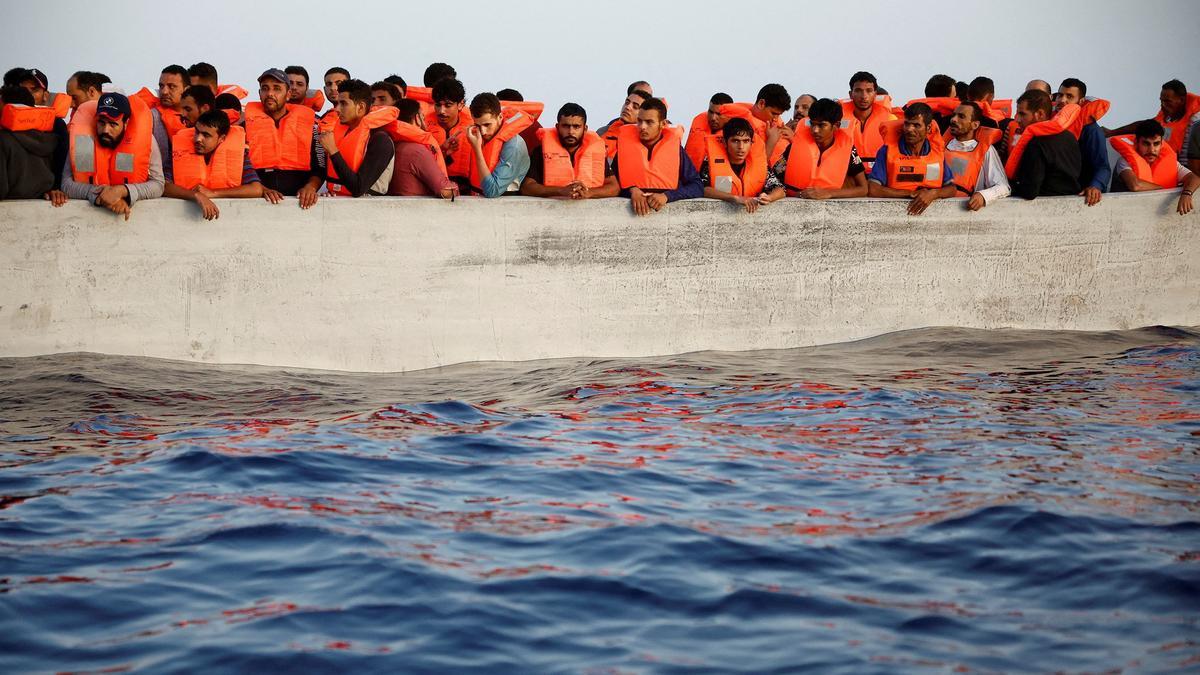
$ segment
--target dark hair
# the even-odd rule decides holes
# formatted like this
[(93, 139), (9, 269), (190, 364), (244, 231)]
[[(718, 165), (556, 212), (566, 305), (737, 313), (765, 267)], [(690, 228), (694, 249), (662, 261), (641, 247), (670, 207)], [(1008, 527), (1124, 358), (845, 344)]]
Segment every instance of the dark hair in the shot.
[(401, 76), (397, 74), (392, 74), (384, 78), (383, 82), (395, 85), (400, 90), (401, 98), (405, 97), (407, 94), (407, 84)]
[(476, 118), (486, 114), (498, 116), (501, 114), (501, 105), (500, 100), (495, 94), (488, 92), (482, 92), (474, 96), (470, 104), (470, 111), (472, 116)]
[(4, 85), (0, 90), (0, 99), (2, 99), (4, 104), (14, 104), (19, 105), (34, 106), (35, 102), (32, 93), (27, 89), (16, 84)]
[(876, 85), (876, 94), (880, 96), (886, 96), (890, 95), (887, 89), (883, 87)]
[(1162, 89), (1172, 91), (1177, 97), (1185, 97), (1187, 94), (1187, 89), (1183, 82), (1177, 79), (1173, 79), (1163, 84)]
[(229, 118), (225, 113), (219, 110), (211, 110), (201, 114), (196, 121), (196, 125), (203, 125), (215, 129), (219, 136), (227, 135), (230, 129), (231, 125)]
[(211, 64), (204, 62), (201, 62), (191, 65), (187, 70), (188, 77), (196, 77), (206, 82), (210, 82), (216, 84), (218, 80), (218, 74), (216, 68)]
[(371, 85), (372, 97), (375, 90), (382, 90), (387, 91), (389, 95), (393, 100), (398, 101), (403, 100), (404, 97), (400, 90), (396, 85), (383, 81), (378, 81)]
[(211, 109), (215, 109), (215, 96), (210, 87), (206, 85), (188, 86), (184, 91), (181, 97), (192, 97), (198, 107), (207, 105)]
[(924, 122), (927, 126), (933, 119), (933, 112), (929, 105), (918, 102), (910, 104), (904, 108), (904, 116), (906, 120), (911, 120), (919, 118), (923, 119)]
[(717, 105), (732, 104), (733, 100), (731, 96), (724, 92), (720, 92), (714, 94), (710, 99), (710, 104)]
[(989, 96), (995, 96), (995, 87), (994, 82), (991, 78), (984, 76), (978, 76), (971, 81), (968, 87), (967, 92), (968, 98), (973, 101), (979, 101), (984, 100)]
[(215, 97), (213, 105), (214, 110), (218, 111), (225, 110), (231, 110), (241, 112), (242, 108), (240, 100), (233, 93), (224, 93)]
[[(350, 72), (346, 69), (342, 67), (336, 66), (330, 68), (325, 72), (324, 77), (327, 77), (332, 74), (340, 74), (349, 79), (351, 78)], [(340, 85), (339, 90), (340, 92)]]
[(1080, 97), (1086, 97), (1087, 91), (1087, 87), (1085, 83), (1079, 79), (1071, 77), (1064, 79), (1060, 85), (1060, 88), (1066, 87), (1073, 88), (1077, 88), (1079, 91)]
[(724, 139), (727, 140), (739, 135), (746, 135), (753, 139), (754, 137), (754, 130), (750, 123), (745, 119), (736, 117), (730, 119), (723, 125), (722, 132)]
[(654, 97), (650, 93), (642, 89), (636, 89), (632, 91), (627, 93), (627, 97), (633, 95), (639, 96), (644, 102)]
[(934, 74), (927, 82), (924, 89), (924, 95), (929, 98), (938, 97), (949, 97), (956, 83), (955, 79), (945, 74)]
[(465, 102), (465, 90), (461, 82), (451, 77), (440, 80), (433, 85), (431, 98), (435, 103), (441, 101), (450, 101), (456, 103)]
[(763, 86), (759, 91), (756, 97), (756, 101), (763, 100), (766, 106), (782, 110), (787, 110), (791, 108), (792, 101), (789, 94), (784, 86), (776, 83), (772, 83)]
[(645, 91), (646, 87), (640, 87), (637, 85), (645, 85), (649, 86), (651, 84), (643, 80), (632, 82), (627, 88), (627, 96), (637, 91)]
[(1050, 95), (1039, 89), (1025, 91), (1017, 100), (1017, 105), (1024, 103), (1028, 109), (1032, 112), (1042, 111), (1048, 119), (1052, 113), (1053, 107)]
[(356, 79), (349, 79), (338, 84), (338, 90), (339, 96), (345, 92), (354, 103), (362, 103), (369, 109), (371, 105), (372, 91), (372, 87), (363, 81)]
[(850, 78), (849, 87), (852, 91), (856, 82), (868, 82), (877, 88), (878, 84), (877, 80), (873, 74), (865, 71), (858, 71)]
[(162, 69), (161, 74), (169, 74), (178, 75), (186, 86), (190, 84), (189, 79), (188, 70), (177, 64), (172, 64)]
[(1136, 138), (1151, 138), (1165, 135), (1165, 128), (1155, 119), (1149, 119), (1139, 122), (1136, 127), (1134, 134)]
[(17, 86), (22, 82), (33, 77), (28, 68), (16, 67), (5, 72), (3, 79), (3, 86)]
[(98, 91), (102, 91), (104, 84), (111, 83), (111, 79), (107, 76), (101, 73), (89, 71), (78, 71), (72, 77), (76, 78), (77, 87), (83, 90), (93, 88)]
[(399, 120), (411, 124), (415, 124), (416, 118), (420, 116), (421, 111), (421, 107), (419, 102), (413, 99), (401, 99), (396, 106), (399, 111)]
[(658, 112), (659, 120), (661, 122), (666, 120), (667, 112), (666, 106), (660, 98), (650, 97), (644, 100), (640, 108), (641, 111), (654, 110)]
[(983, 112), (981, 106), (977, 103), (973, 101), (965, 101), (960, 103), (960, 106), (964, 106), (972, 110), (972, 121), (981, 121), (983, 118)]
[(811, 106), (808, 113), (808, 117), (811, 124), (815, 122), (828, 122), (836, 126), (841, 122), (843, 115), (843, 110), (841, 105), (837, 102), (828, 98), (822, 98), (815, 101)]
[(962, 102), (966, 102), (969, 98), (968, 94), (969, 86), (966, 82), (960, 81), (955, 83), (956, 97)]
[(424, 86), (432, 88), (440, 81), (444, 79), (457, 79), (457, 72), (453, 67), (445, 63), (436, 62), (430, 64), (424, 72), (423, 77)]
[(285, 74), (290, 75), (299, 75), (303, 77), (307, 86), (310, 80), (309, 73), (304, 67), (296, 65), (288, 66), (284, 69)]
[(523, 102), (524, 99), (520, 92), (511, 88), (507, 88), (496, 91), (496, 96), (502, 101), (519, 102)]
[(587, 115), (586, 111), (580, 104), (569, 102), (563, 105), (559, 110), (557, 114), (556, 120), (560, 122), (563, 117), (574, 116), (578, 116), (583, 118), (585, 125), (587, 121)]

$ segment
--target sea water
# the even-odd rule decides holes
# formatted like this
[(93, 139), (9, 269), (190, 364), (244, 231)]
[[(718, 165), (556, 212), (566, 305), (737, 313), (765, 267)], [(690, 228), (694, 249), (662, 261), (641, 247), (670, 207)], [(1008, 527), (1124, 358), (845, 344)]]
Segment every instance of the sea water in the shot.
[(694, 672), (843, 672), (1196, 671), (1200, 663), (1200, 331), (1151, 328), (1117, 333), (921, 330), (847, 344), (799, 350), (465, 365), (401, 375), (355, 374), (188, 364), (99, 354), (0, 360), (0, 672)]

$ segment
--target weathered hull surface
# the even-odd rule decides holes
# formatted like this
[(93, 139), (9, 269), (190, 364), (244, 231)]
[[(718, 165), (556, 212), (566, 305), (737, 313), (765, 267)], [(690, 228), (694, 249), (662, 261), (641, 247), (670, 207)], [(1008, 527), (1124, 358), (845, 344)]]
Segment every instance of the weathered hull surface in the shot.
[(722, 203), (704, 200), (673, 204), (652, 217), (634, 218), (626, 200), (571, 202), (517, 198), (499, 200), (327, 199), (305, 212), (292, 199), (276, 207), (259, 200), (223, 200), (217, 222), (203, 222), (195, 206), (170, 199), (137, 204), (130, 222), (80, 202), (55, 210), (44, 201), (0, 204), (0, 357), (83, 351), (221, 363), (244, 363), (358, 371), (404, 371), (479, 360), (521, 360), (577, 356), (652, 356), (696, 351), (784, 348), (853, 340), (904, 329), (932, 326), (1085, 330), (1200, 324), (1200, 216), (1174, 213), (1177, 191), (1139, 195), (1111, 195), (1090, 209), (1078, 198), (1002, 201), (978, 213), (965, 212), (962, 199), (935, 203), (924, 216), (908, 217), (903, 204), (891, 201), (779, 202), (750, 217)]

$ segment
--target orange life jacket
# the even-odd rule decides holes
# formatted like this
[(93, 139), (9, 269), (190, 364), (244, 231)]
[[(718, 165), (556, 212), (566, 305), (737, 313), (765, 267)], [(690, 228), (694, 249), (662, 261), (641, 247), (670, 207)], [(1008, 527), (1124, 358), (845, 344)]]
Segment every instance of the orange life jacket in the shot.
[(922, 188), (936, 189), (942, 187), (945, 163), (943, 139), (935, 122), (931, 123), (931, 128), (926, 140), (930, 146), (930, 151), (926, 156), (902, 154), (900, 143), (903, 120), (892, 120), (881, 124), (880, 133), (887, 148), (887, 186), (898, 190), (915, 191)]
[(1182, 144), (1192, 117), (1200, 111), (1200, 95), (1188, 92), (1186, 96), (1185, 110), (1180, 118), (1172, 122), (1167, 122), (1161, 108), (1155, 118), (1165, 129), (1164, 140), (1178, 155), (1182, 150)]
[(822, 153), (813, 136), (810, 127), (806, 125), (798, 125), (789, 151), (787, 166), (784, 177), (785, 188), (793, 195), (803, 189), (811, 187), (830, 189), (841, 189), (845, 183), (854, 142), (852, 133), (846, 129), (836, 129), (833, 144)]
[(1069, 130), (1076, 121), (1082, 109), (1076, 104), (1067, 104), (1060, 109), (1052, 119), (1032, 124), (1025, 129), (1018, 131), (1016, 122), (1010, 124), (1006, 134), (1006, 142), (1009, 152), (1005, 165), (1006, 174), (1010, 179), (1015, 178), (1021, 159), (1026, 148), (1033, 138), (1043, 136), (1053, 135)]
[(436, 137), (433, 133), (413, 124), (397, 120), (387, 124), (382, 127), (389, 135), (397, 146), (401, 143), (417, 143), (429, 147), (432, 151), (436, 162), (443, 175), (447, 174), (447, 166)]
[(427, 119), (434, 114), (434, 102), (432, 99), (432, 88), (413, 86), (407, 86), (405, 94), (405, 98), (415, 100), (419, 103), (422, 113)]
[(1000, 116), (997, 120), (1012, 118), (1014, 106), (1013, 99), (995, 99), (985, 108), (985, 112), (989, 110)]
[[(482, 151), (489, 173), (498, 165), (503, 145), (509, 140), (513, 138), (532, 125), (534, 120), (528, 115), (516, 109), (502, 108), (501, 117), (501, 126), (493, 137), (482, 145)], [(469, 177), (470, 183), (475, 190), (482, 191), (482, 176), (479, 171), (479, 167), (472, 152), (469, 156)], [(463, 143), (470, 147), (464, 138)]]
[[(606, 147), (606, 156), (608, 160), (613, 160), (617, 154), (620, 129), (627, 125), (619, 118), (608, 125), (602, 138)], [(628, 125), (635, 127), (637, 125)]]
[(680, 156), (683, 132), (680, 127), (670, 126), (663, 129), (661, 137), (655, 145), (653, 154), (641, 143), (638, 127), (627, 123), (619, 128), (616, 157), (621, 188), (626, 189), (637, 187), (645, 191), (657, 191), (674, 190), (679, 186)]
[(129, 98), (131, 114), (122, 137), (116, 148), (109, 149), (101, 146), (96, 137), (95, 119), (98, 100), (86, 102), (77, 108), (68, 125), (70, 140), (70, 160), (74, 181), (105, 186), (144, 182), (148, 181), (153, 142), (153, 123), (149, 110), (139, 98)]
[[(952, 181), (958, 189), (969, 195), (974, 193), (976, 184), (988, 150), (995, 143), (1001, 139), (1002, 135), (998, 129), (980, 127), (976, 131), (975, 137), (976, 147), (971, 151), (957, 151), (946, 148), (945, 152), (946, 164), (950, 169), (953, 175)], [(946, 145), (954, 137), (948, 130), (943, 136), (943, 141)]]
[(53, 131), (54, 122), (58, 115), (54, 108), (46, 106), (28, 106), (20, 104), (5, 104), (0, 111), (0, 127), (12, 131)]
[(324, 107), (325, 101), (325, 97), (322, 90), (318, 89), (307, 89), (305, 97), (299, 105), (309, 108), (315, 112), (319, 112)]
[(1076, 139), (1080, 138), (1083, 129), (1086, 125), (1097, 121), (1106, 115), (1110, 108), (1111, 103), (1107, 100), (1089, 97), (1087, 97), (1079, 104), (1081, 109), (1074, 122), (1067, 128)]
[(449, 177), (461, 177), (466, 178), (470, 176), (471, 166), (474, 160), (471, 148), (466, 136), (467, 127), (473, 125), (474, 121), (467, 107), (463, 107), (460, 112), (458, 122), (448, 131), (442, 128), (438, 122), (436, 114), (432, 112), (427, 115), (426, 120), (427, 129), (434, 134), (439, 146), (443, 144), (451, 137), (457, 136), (459, 141), (458, 150), (449, 156), (447, 166)]
[[(761, 144), (765, 151), (766, 136), (769, 129), (778, 126), (783, 126), (782, 121), (777, 119), (768, 124), (754, 115), (752, 111), (754, 104), (748, 103), (734, 103), (732, 104), (723, 104), (719, 110), (720, 114), (726, 117), (743, 119), (750, 123), (755, 134), (755, 142)], [(768, 165), (773, 166), (781, 159), (787, 148), (788, 142), (781, 137), (772, 151), (771, 156), (768, 160)], [(717, 130), (712, 133), (718, 133), (722, 130)]]
[(182, 113), (160, 107), (157, 109), (158, 113), (168, 137), (172, 139), (181, 130), (187, 127)]
[(157, 95), (147, 88), (143, 87), (128, 98), (137, 98), (143, 102), (149, 109), (157, 109), (160, 105), (160, 101)]
[(1136, 139), (1134, 135), (1122, 135), (1110, 138), (1110, 144), (1117, 153), (1128, 162), (1136, 177), (1143, 181), (1154, 183), (1165, 189), (1171, 189), (1178, 186), (1178, 157), (1174, 149), (1164, 142), (1160, 152), (1153, 165), (1147, 161), (1136, 151)]
[(49, 93), (50, 101), (47, 107), (53, 109), (57, 117), (65, 119), (70, 113), (72, 105), (72, 100), (69, 95), (62, 93)]
[(502, 109), (508, 109), (524, 113), (531, 119), (531, 123), (538, 120), (544, 109), (544, 103), (531, 101), (503, 101), (502, 99), (501, 104)]
[[(708, 170), (710, 186), (738, 196), (756, 197), (761, 194), (766, 182), (768, 169), (765, 154), (765, 146), (753, 143), (740, 174), (735, 173), (727, 155), (724, 138), (712, 136), (707, 141)], [(727, 190), (723, 185), (718, 185), (718, 181), (725, 182), (721, 179), (728, 179), (730, 186)]]
[(246, 147), (246, 132), (242, 127), (231, 126), (225, 138), (213, 152), (209, 160), (194, 151), (195, 128), (187, 128), (180, 131), (172, 140), (173, 183), (189, 190), (201, 185), (212, 190), (233, 188), (241, 185)]
[(241, 101), (249, 96), (249, 92), (243, 88), (237, 85), (226, 84), (224, 85), (218, 85), (215, 95), (217, 96), (228, 93), (232, 94)]
[(606, 151), (604, 142), (595, 132), (587, 131), (573, 158), (561, 143), (556, 129), (551, 126), (537, 130), (543, 156), (544, 170), (543, 185), (551, 187), (563, 187), (577, 180), (589, 188), (600, 188), (605, 183)]
[(313, 127), (316, 121), (315, 113), (311, 108), (296, 104), (286, 104), (286, 113), (277, 127), (274, 121), (265, 111), (260, 101), (247, 104), (244, 109), (246, 137), (251, 163), (255, 169), (306, 170), (311, 169), (311, 151), (313, 140)]
[(694, 117), (689, 127), (689, 131), (684, 148), (686, 153), (695, 166), (699, 167), (704, 159), (707, 148), (707, 140), (716, 133), (709, 126), (707, 112), (703, 112)]
[[(952, 115), (961, 102), (958, 98), (946, 97), (929, 97), (927, 98), (920, 98), (912, 100), (905, 104), (904, 108), (917, 103), (924, 103), (930, 107), (935, 115), (942, 115), (947, 116)], [(900, 109), (899, 117), (903, 115), (903, 109)], [(895, 110), (892, 114), (896, 114)]]
[[(352, 170), (357, 171), (361, 165), (366, 152), (371, 132), (377, 128), (383, 127), (398, 120), (399, 110), (392, 106), (381, 106), (373, 109), (362, 118), (352, 131), (338, 121), (333, 130), (338, 151)], [(352, 192), (336, 182), (337, 175), (332, 158), (327, 163), (328, 187), (331, 193), (343, 196), (352, 196)]]
[(872, 167), (879, 148), (884, 145), (884, 140), (881, 134), (880, 125), (885, 122), (896, 119), (895, 115), (891, 112), (890, 99), (886, 105), (878, 97), (865, 124), (860, 123), (854, 115), (856, 109), (852, 100), (842, 100), (843, 116), (843, 121), (858, 128), (860, 137), (856, 142), (860, 157), (869, 171)]

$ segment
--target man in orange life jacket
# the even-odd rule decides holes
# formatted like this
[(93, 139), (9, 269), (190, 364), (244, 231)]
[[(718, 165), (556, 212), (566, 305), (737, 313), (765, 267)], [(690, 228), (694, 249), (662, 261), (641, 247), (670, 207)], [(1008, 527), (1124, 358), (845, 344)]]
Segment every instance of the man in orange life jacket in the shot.
[[(219, 209), (212, 200), (216, 198), (256, 198), (262, 196), (264, 191), (262, 184), (250, 161), (248, 150), (245, 146), (243, 129), (230, 125), (229, 117), (222, 111), (210, 110), (200, 115), (193, 127), (180, 132), (177, 136), (172, 160), (174, 180), (165, 185), (165, 196), (194, 202), (199, 205), (205, 220), (213, 220), (219, 217)], [(186, 147), (189, 135), (191, 148)]]
[(379, 81), (371, 85), (372, 101), (372, 107), (383, 106), (396, 106), (403, 96), (397, 86), (387, 82)]
[(993, 111), (992, 106), (995, 99), (995, 87), (993, 79), (984, 76), (978, 76), (969, 83), (967, 90), (967, 100), (977, 104), (984, 113), (980, 124), (981, 128), (997, 128), (1003, 133), (1013, 119), (1004, 117), (1001, 111)]
[[(48, 197), (54, 206), (61, 206), (69, 199), (85, 199), (94, 205), (122, 215), (128, 220), (133, 206), (140, 200), (162, 197), (164, 189), (164, 178), (161, 155), (157, 142), (147, 128), (150, 124), (149, 120), (135, 118), (130, 101), (124, 94), (106, 91), (96, 103), (93, 121), (88, 129), (80, 128), (80, 110), (72, 120), (71, 133), (91, 136), (95, 144), (110, 154), (118, 150), (129, 135), (134, 146), (141, 139), (145, 139), (145, 145), (127, 148), (135, 155), (131, 174), (145, 173), (144, 179), (125, 182), (125, 178), (112, 176), (106, 181), (76, 180), (75, 169), (86, 170), (83, 160), (90, 160), (94, 170), (98, 170), (100, 162), (95, 156), (83, 158), (77, 168), (73, 157), (68, 157), (63, 173), (62, 190), (51, 193)], [(81, 141), (74, 145), (82, 152), (86, 150), (88, 144)]]
[(797, 127), (807, 116), (812, 105), (817, 100), (812, 94), (802, 94), (795, 100), (792, 118), (788, 123), (788, 127), (795, 131)]
[[(531, 117), (533, 123), (519, 134), (524, 139), (531, 158), (535, 155), (540, 146), (538, 131), (543, 128), (538, 119)], [(518, 91), (512, 88), (505, 88), (497, 91), (496, 96), (501, 101), (502, 107), (506, 107), (508, 103), (520, 103), (525, 101), (523, 95)]]
[(439, 62), (434, 62), (427, 67), (423, 74), (423, 83), (426, 88), (432, 88), (439, 82), (444, 79), (457, 79), (457, 72), (451, 65)]
[(694, 164), (698, 165), (703, 162), (709, 137), (719, 133), (728, 119), (721, 112), (721, 106), (734, 103), (732, 97), (725, 92), (717, 92), (711, 98), (706, 112), (703, 116), (697, 115), (692, 121), (685, 144), (685, 150)]
[[(1082, 162), (1078, 142), (1069, 130), (1035, 137), (1028, 142), (1011, 182), (1013, 195), (1027, 199), (1034, 199), (1040, 196), (1056, 196), (1079, 195), (1082, 189), (1079, 183), (1079, 177), (1082, 171)], [(1023, 133), (1032, 125), (1052, 119), (1053, 110), (1051, 96), (1038, 88), (1025, 91), (1018, 99), (1015, 122)]]
[(246, 136), (251, 161), (264, 187), (264, 198), (271, 203), (281, 203), (283, 196), (297, 196), (301, 209), (308, 209), (318, 202), (318, 191), (325, 178), (324, 153), (317, 150), (320, 146), (315, 113), (310, 106), (286, 102), (291, 94), (292, 77), (276, 68), (269, 68), (259, 76), (259, 103), (247, 103), (244, 113)]
[(469, 113), (464, 113), (465, 104), (465, 89), (460, 81), (451, 77), (439, 79), (430, 90), (434, 109), (433, 118), (437, 128), (427, 120), (427, 125), (439, 138), (449, 177), (456, 182), (463, 193), (470, 193), (469, 177), (472, 160), (470, 149), (465, 135), (470, 126)]
[(328, 69), (324, 75), (323, 81), (324, 87), (323, 91), (326, 99), (332, 106), (336, 107), (336, 103), (338, 99), (339, 85), (351, 79), (351, 75), (347, 69), (335, 66)]
[(104, 85), (112, 82), (105, 74), (88, 71), (77, 71), (68, 79), (65, 92), (72, 99), (72, 109), (76, 109), (84, 102), (97, 100), (102, 94)]
[(467, 141), (471, 149), (471, 160), (473, 164), (471, 172), (472, 193), (489, 198), (499, 197), (509, 192), (517, 192), (531, 165), (528, 149), (523, 138), (518, 134), (506, 139), (500, 149), (498, 159), (489, 161), (483, 147), (494, 140), (506, 124), (498, 97), (490, 93), (480, 93), (472, 99), (470, 111), (475, 123), (466, 130)]
[[(1083, 188), (1080, 196), (1084, 196), (1086, 205), (1092, 206), (1100, 202), (1104, 193), (1108, 192), (1112, 176), (1112, 172), (1108, 160), (1108, 151), (1104, 132), (1096, 120), (1090, 120), (1085, 122), (1078, 138), (1081, 156), (1081, 173), (1079, 181)], [(1066, 78), (1060, 85), (1055, 103), (1055, 112), (1069, 104), (1084, 105), (1088, 86), (1078, 78)]]
[[(603, 142), (598, 135), (588, 130), (586, 110), (577, 103), (566, 103), (558, 110), (556, 127), (539, 132), (543, 139), (538, 149), (531, 154), (531, 166), (521, 186), (521, 195), (548, 198), (588, 199), (616, 197), (620, 188), (607, 160)], [(553, 133), (554, 138), (546, 138)]]
[(1041, 91), (1052, 96), (1052, 90), (1051, 85), (1047, 81), (1040, 79), (1035, 79), (1028, 82), (1025, 87), (1025, 91)]
[(721, 128), (720, 137), (712, 135), (707, 142), (710, 147), (699, 169), (700, 179), (704, 186), (703, 197), (716, 199), (742, 207), (748, 213), (755, 213), (759, 208), (786, 196), (782, 182), (767, 166), (765, 152), (761, 147), (754, 148), (754, 128), (747, 120), (740, 118), (730, 118)]
[[(1160, 94), (1160, 110), (1154, 118), (1165, 128), (1165, 141), (1175, 150), (1180, 162), (1188, 163), (1191, 158), (1189, 154), (1190, 146), (1189, 134), (1192, 127), (1200, 123), (1200, 95), (1188, 92), (1187, 87), (1177, 78), (1163, 84)], [(1114, 130), (1104, 129), (1107, 137), (1134, 133), (1138, 123), (1134, 122)]]
[[(946, 145), (947, 162), (955, 176), (955, 182), (960, 192), (969, 195), (968, 210), (977, 211), (997, 200), (1006, 197), (1012, 192), (997, 151), (991, 143), (986, 143), (982, 159), (977, 156), (982, 142), (977, 136), (981, 134), (982, 120), (986, 118), (980, 106), (972, 100), (958, 106), (951, 117), (948, 130), (950, 138)], [(974, 172), (970, 166), (956, 166), (953, 158), (973, 156)], [(990, 133), (999, 136), (999, 131), (991, 128)], [(970, 180), (974, 176), (972, 185), (964, 182)]]
[(843, 120), (859, 124), (859, 129), (862, 135), (863, 147), (857, 149), (869, 171), (875, 157), (884, 143), (879, 132), (879, 126), (883, 122), (895, 119), (889, 107), (877, 101), (878, 87), (876, 77), (869, 72), (861, 71), (854, 74), (850, 79), (850, 101), (843, 105)]
[[(817, 200), (867, 197), (868, 187), (865, 166), (854, 146), (852, 129), (842, 128), (843, 108), (838, 102), (825, 98), (814, 102), (807, 113), (808, 125), (798, 125), (789, 150), (773, 167), (772, 172), (782, 180), (789, 196)], [(806, 157), (798, 153), (808, 153)]]
[(45, 74), (36, 69), (15, 69), (6, 74), (6, 80), (26, 90), (32, 99), (35, 106), (55, 107), (55, 117), (51, 131), (56, 139), (52, 162), (55, 174), (54, 187), (56, 191), (61, 185), (62, 167), (67, 157), (70, 141), (61, 103), (56, 96), (52, 99), (47, 86)]
[[(599, 136), (604, 137), (611, 126), (619, 121), (625, 124), (636, 124), (637, 111), (640, 107), (641, 102), (653, 96), (653, 91), (649, 83), (642, 81), (637, 81), (630, 84), (627, 88), (627, 95), (622, 105), (619, 115), (608, 123), (596, 130)], [(632, 110), (630, 97), (635, 95)]]
[(205, 85), (194, 85), (185, 90), (180, 100), (180, 109), (185, 127), (192, 128), (201, 114), (215, 109), (215, 97), (211, 89)]
[(240, 100), (248, 96), (248, 92), (237, 85), (220, 85), (217, 70), (213, 65), (205, 62), (198, 62), (187, 69), (190, 86), (205, 85), (211, 88), (215, 96), (230, 94)]
[(287, 104), (302, 105), (310, 108), (315, 112), (319, 112), (324, 106), (326, 100), (322, 90), (313, 89), (309, 88), (310, 77), (306, 67), (295, 65), (284, 67), (284, 72), (288, 79)]
[[(945, 74), (934, 74), (927, 82), (924, 88), (924, 98), (944, 98), (957, 99), (957, 89), (955, 79)], [(940, 113), (934, 111), (934, 120), (942, 130), (949, 128), (949, 122), (954, 112)]]
[(638, 89), (629, 93), (624, 101), (620, 117), (601, 128), (596, 132), (605, 141), (607, 156), (610, 161), (615, 159), (617, 148), (619, 130), (625, 125), (636, 125), (640, 109), (644, 102), (653, 97), (648, 91)]
[[(55, 188), (56, 170), (61, 170), (62, 164), (55, 168), (54, 157), (59, 143), (49, 123), (54, 114), (50, 111), (42, 110), (38, 113), (37, 123), (21, 124), (0, 116), (0, 200), (49, 198)], [(5, 106), (22, 106), (31, 108), (35, 106), (32, 94), (25, 88), (18, 85), (10, 85), (0, 88), (0, 110)]]
[(619, 130), (614, 173), (621, 188), (620, 196), (629, 197), (634, 214), (641, 216), (660, 210), (669, 202), (703, 197), (703, 184), (695, 167), (684, 151), (682, 140), (682, 129), (668, 126), (666, 105), (660, 99), (649, 97), (638, 109), (636, 125), (625, 125)]
[(153, 135), (160, 149), (169, 160), (171, 153), (171, 143), (173, 135), (184, 127), (181, 110), (181, 98), (184, 91), (189, 86), (187, 70), (175, 63), (162, 69), (159, 77), (157, 106), (150, 109), (153, 120)]
[(920, 215), (934, 200), (954, 197), (956, 193), (953, 172), (946, 166), (941, 138), (930, 134), (934, 130), (932, 109), (924, 103), (911, 103), (905, 110), (905, 116), (897, 138), (893, 140), (886, 139), (877, 154), (868, 181), (868, 193), (869, 197), (910, 199), (908, 211), (909, 215)]
[[(1129, 191), (1138, 192), (1183, 187), (1177, 206), (1177, 212), (1181, 215), (1185, 215), (1193, 210), (1193, 194), (1200, 186), (1200, 177), (1171, 157), (1173, 151), (1164, 141), (1165, 130), (1157, 120), (1150, 119), (1137, 123), (1134, 134), (1134, 148), (1138, 157), (1144, 161), (1145, 166), (1141, 171), (1152, 171), (1163, 183), (1153, 182), (1150, 175), (1139, 176), (1127, 158), (1120, 156), (1113, 171)], [(1160, 155), (1165, 154), (1163, 161), (1170, 161), (1170, 165), (1159, 168)]]
[[(458, 194), (458, 189), (438, 163), (434, 153), (440, 153), (440, 149), (425, 143), (413, 141), (396, 140), (394, 169), (387, 194), (393, 196), (439, 196), (444, 199), (451, 199)], [(426, 125), (420, 102), (412, 99), (401, 99), (396, 106), (399, 111), (399, 120), (425, 131)]]
[[(395, 153), (394, 141), (383, 128), (368, 128), (367, 140), (364, 148), (359, 148), (355, 155), (347, 157), (341, 150), (341, 145), (333, 131), (327, 131), (320, 134), (319, 140), (326, 153), (327, 181), (340, 186), (353, 197), (368, 195), (386, 195), (394, 167)], [(339, 118), (339, 124), (346, 128), (346, 136), (350, 136), (361, 124), (369, 124), (372, 118), (368, 118), (371, 105), (371, 87), (361, 80), (350, 79), (339, 83), (335, 109)]]

